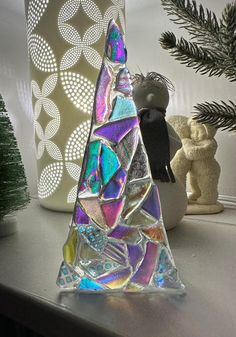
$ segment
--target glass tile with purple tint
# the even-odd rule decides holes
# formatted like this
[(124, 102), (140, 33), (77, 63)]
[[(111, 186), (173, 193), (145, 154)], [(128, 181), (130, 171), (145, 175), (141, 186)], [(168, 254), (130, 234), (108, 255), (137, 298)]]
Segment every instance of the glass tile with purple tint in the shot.
[(114, 238), (114, 239), (118, 239), (125, 240), (131, 236), (135, 233), (137, 232), (137, 230), (136, 228), (132, 228), (127, 226), (117, 225), (114, 230), (110, 233), (109, 234), (108, 236)]
[(111, 88), (112, 82), (112, 74), (111, 70), (108, 65), (103, 64), (101, 71), (99, 76), (97, 89), (95, 97), (95, 109), (96, 123), (100, 124), (106, 122), (111, 112), (110, 95)]
[(115, 90), (116, 90), (122, 93), (127, 96), (132, 95), (133, 87), (131, 83), (130, 74), (128, 69), (126, 68), (124, 68), (120, 70), (117, 76), (116, 83), (116, 85)]
[(109, 182), (105, 187), (103, 192), (102, 197), (103, 200), (116, 199), (120, 198), (124, 189), (127, 177), (127, 174), (125, 170), (121, 169), (117, 172), (117, 173)]
[(87, 214), (83, 211), (79, 204), (77, 204), (75, 210), (74, 220), (75, 224), (79, 225), (80, 224), (89, 224), (89, 218)]
[(126, 118), (119, 121), (110, 123), (98, 128), (94, 132), (95, 135), (103, 137), (114, 143), (117, 143), (121, 141), (131, 129), (138, 125), (138, 118), (136, 117), (132, 117), (130, 118)]
[(108, 28), (105, 52), (107, 57), (111, 62), (125, 64), (125, 63), (127, 59), (127, 52), (124, 43), (123, 37), (119, 28), (115, 23), (114, 21), (111, 21)]
[(102, 205), (101, 206), (104, 216), (107, 226), (111, 228), (115, 226), (116, 225), (123, 208), (124, 202), (123, 200), (117, 200), (119, 201), (111, 202), (107, 203)]
[(127, 246), (129, 256), (129, 260), (131, 265), (133, 269), (134, 270), (135, 270), (137, 265), (142, 259), (144, 255), (144, 253), (140, 246), (137, 245), (133, 245), (129, 244)]
[(143, 203), (142, 207), (146, 212), (150, 214), (154, 217), (159, 220), (160, 218), (161, 211), (160, 208), (160, 202), (158, 190), (156, 186), (153, 186), (150, 193), (147, 198), (145, 202)]
[(131, 279), (132, 284), (133, 283), (137, 283), (143, 285), (148, 285), (151, 279), (156, 266), (156, 262), (158, 253), (158, 245), (154, 243), (150, 242), (148, 242), (146, 246), (146, 252), (143, 260), (137, 271)]

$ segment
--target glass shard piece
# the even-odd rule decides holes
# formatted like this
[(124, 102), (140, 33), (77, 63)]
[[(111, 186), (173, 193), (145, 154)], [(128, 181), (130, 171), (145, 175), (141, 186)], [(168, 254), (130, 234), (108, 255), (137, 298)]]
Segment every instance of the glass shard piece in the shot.
[(94, 194), (99, 193), (100, 184), (99, 175), (99, 158), (101, 147), (101, 142), (99, 141), (94, 141), (89, 144), (88, 150), (87, 163), (85, 172), (84, 176), (84, 180), (86, 183), (86, 187)]
[(94, 281), (89, 279), (90, 278), (82, 278), (80, 282), (80, 283), (77, 288), (81, 290), (92, 291), (98, 291), (106, 289), (101, 285)]
[(101, 173), (102, 183), (104, 185), (108, 183), (108, 182), (115, 173), (116, 173), (120, 166), (120, 164), (116, 154), (115, 153), (112, 149), (104, 144), (102, 144), (100, 160)]
[(78, 228), (78, 230), (81, 236), (86, 240), (90, 247), (99, 252), (103, 252), (107, 243), (107, 237), (104, 232), (103, 232), (95, 226), (93, 225), (80, 225)]
[(96, 122), (96, 123), (100, 124), (106, 122), (111, 112), (110, 94), (112, 82), (112, 74), (111, 70), (109, 66), (103, 63), (98, 80), (96, 96), (95, 102)]
[(153, 241), (160, 242), (165, 242), (165, 237), (164, 232), (161, 225), (160, 227), (158, 224), (158, 226), (150, 227), (151, 228), (142, 229), (142, 231), (146, 237)]
[(97, 198), (83, 199), (81, 197), (80, 202), (88, 216), (101, 228), (105, 230), (107, 226), (99, 203)]
[(77, 230), (73, 227), (71, 227), (67, 240), (63, 247), (63, 251), (64, 261), (69, 264), (72, 264), (74, 261), (76, 257), (77, 236)]
[(95, 260), (100, 258), (100, 253), (96, 251), (86, 242), (81, 240), (80, 244), (78, 248), (78, 261), (86, 261)]
[(123, 192), (125, 185), (127, 177), (127, 174), (125, 170), (121, 169), (120, 169), (114, 177), (114, 178), (110, 180), (110, 181), (105, 187), (103, 193), (101, 197), (103, 200), (116, 199), (120, 198)]
[(138, 132), (139, 132), (138, 128), (134, 128), (127, 134), (117, 146), (116, 149), (117, 154), (122, 167), (127, 170), (129, 169), (132, 159), (136, 150), (139, 138), (138, 137)]
[(121, 69), (117, 76), (116, 85), (115, 90), (116, 90), (122, 93), (127, 96), (128, 96), (132, 95), (133, 87), (131, 83), (130, 74), (128, 69), (126, 68), (122, 68), (124, 69)]
[(154, 217), (159, 220), (161, 211), (160, 208), (160, 201), (159, 194), (157, 188), (157, 186), (153, 186), (146, 200), (143, 204), (142, 207), (146, 212), (150, 214)]
[(97, 278), (96, 281), (103, 285), (104, 285), (110, 289), (114, 289), (123, 288), (128, 281), (130, 277), (131, 273), (131, 268), (129, 267), (119, 271)]
[(162, 246), (161, 251), (159, 257), (158, 265), (157, 268), (157, 272), (160, 273), (165, 273), (169, 271), (173, 266), (173, 261), (171, 256), (166, 247)]
[(138, 245), (134, 245), (128, 244), (127, 246), (129, 257), (130, 265), (132, 266), (133, 270), (135, 270), (138, 263), (142, 260), (143, 256), (143, 250)]
[(115, 23), (111, 21), (108, 28), (106, 46), (105, 51), (106, 55), (110, 61), (116, 63), (125, 64), (127, 58), (127, 54), (124, 43), (123, 37), (119, 28)]
[(127, 195), (124, 210), (122, 214), (122, 218), (123, 216), (126, 221), (128, 219), (133, 212), (139, 208), (143, 201), (146, 197), (151, 187), (151, 181), (149, 180), (143, 180), (145, 181), (140, 181), (134, 184), (128, 184), (127, 186), (126, 197)]
[(147, 285), (150, 281), (151, 279), (156, 266), (156, 262), (158, 253), (158, 245), (154, 243), (150, 242), (147, 243), (146, 252), (142, 262), (137, 271), (131, 279), (131, 283), (137, 283), (143, 285)]
[(166, 289), (178, 289), (183, 291), (184, 289), (184, 287), (182, 283), (179, 278), (176, 268), (172, 268), (171, 271), (165, 274), (160, 274), (156, 273), (153, 278), (153, 282), (154, 286), (159, 288)]
[(121, 265), (126, 266), (128, 265), (128, 258), (127, 245), (122, 242), (110, 241), (108, 241), (105, 247), (103, 252), (103, 256), (104, 256), (111, 259)]
[(71, 268), (64, 262), (62, 262), (57, 279), (57, 285), (62, 288), (69, 288), (73, 289), (79, 282), (80, 280), (79, 275), (77, 275), (72, 268)]
[(113, 108), (111, 116), (109, 120), (111, 122), (125, 118), (136, 116), (137, 116), (137, 110), (133, 100), (129, 98), (126, 98), (122, 96), (117, 96), (115, 100), (114, 108)]
[(104, 204), (101, 206), (105, 219), (107, 226), (111, 228), (115, 226), (116, 225), (123, 208), (124, 201), (123, 200), (119, 200), (117, 201)]
[(114, 143), (116, 143), (120, 142), (123, 137), (134, 127), (138, 125), (138, 118), (136, 117), (132, 117), (130, 118), (126, 118), (119, 121), (110, 123), (99, 128), (95, 130), (94, 134), (105, 138)]
[(131, 226), (136, 226), (142, 228), (146, 226), (148, 226), (155, 225), (157, 221), (156, 219), (150, 216), (146, 213), (141, 210), (138, 210), (132, 214), (127, 220), (127, 224)]
[[(166, 292), (170, 289), (179, 293), (183, 291), (184, 287), (180, 280), (170, 251), (162, 218), (159, 197), (152, 178), (149, 164), (139, 127), (139, 121), (132, 99), (132, 88), (128, 71), (125, 67), (126, 53), (122, 36), (119, 28), (112, 19), (109, 25), (102, 66), (95, 93), (92, 121), (89, 136), (85, 150), (81, 176), (78, 185), (78, 193), (68, 238), (64, 246), (64, 260), (58, 276), (57, 283), (60, 287), (74, 289), (80, 292), (89, 292), (94, 294), (113, 291), (128, 292), (152, 292), (157, 291)], [(153, 144), (158, 147), (162, 144)]]
[(150, 172), (149, 168), (148, 159), (144, 146), (140, 143), (142, 142), (140, 140), (138, 145), (131, 164), (130, 171), (129, 169), (128, 181), (137, 180), (142, 179), (148, 176), (150, 176)]
[(112, 238), (119, 239), (123, 240), (128, 243), (137, 243), (141, 240), (141, 236), (138, 230), (138, 229), (127, 226), (119, 225), (115, 227), (115, 229), (111, 232), (110, 232), (108, 236)]
[(75, 212), (74, 219), (75, 224), (89, 224), (89, 218), (87, 214), (88, 213), (85, 213), (82, 209), (78, 203), (75, 208)]
[(85, 262), (83, 261), (80, 263), (83, 268), (88, 275), (93, 278), (96, 278), (102, 275), (113, 272), (122, 266), (113, 261), (108, 259), (98, 259), (100, 260), (87, 261)]

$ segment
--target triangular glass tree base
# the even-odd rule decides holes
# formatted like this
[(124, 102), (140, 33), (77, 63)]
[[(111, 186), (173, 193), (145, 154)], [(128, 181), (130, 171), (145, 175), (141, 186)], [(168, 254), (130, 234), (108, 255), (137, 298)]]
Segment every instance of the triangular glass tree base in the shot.
[(90, 135), (85, 153), (81, 176), (78, 187), (78, 194), (68, 238), (63, 248), (64, 259), (59, 272), (57, 283), (62, 288), (76, 289), (81, 292), (93, 293), (108, 292), (154, 292), (158, 291), (183, 293), (184, 287), (179, 278), (169, 246), (161, 215), (161, 208), (158, 190), (152, 179), (149, 163), (140, 132), (136, 108), (132, 96), (132, 88), (128, 70), (125, 66), (127, 56), (122, 34), (115, 22), (111, 21), (109, 25), (102, 67), (98, 79)]

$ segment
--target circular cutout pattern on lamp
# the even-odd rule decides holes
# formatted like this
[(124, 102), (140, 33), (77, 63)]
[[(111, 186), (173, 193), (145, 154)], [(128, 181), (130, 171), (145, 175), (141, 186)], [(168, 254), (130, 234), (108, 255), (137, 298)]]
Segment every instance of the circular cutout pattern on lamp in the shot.
[(93, 105), (93, 100), (95, 91), (95, 87), (93, 83), (86, 78), (85, 76), (71, 72), (61, 72), (61, 80), (64, 90), (68, 97), (77, 108), (79, 108), (85, 113), (91, 114), (92, 113)]
[(53, 194), (59, 185), (63, 174), (63, 163), (59, 162), (57, 163), (53, 163), (44, 168), (40, 177), (38, 185), (38, 189), (39, 197), (42, 199), (46, 198)]

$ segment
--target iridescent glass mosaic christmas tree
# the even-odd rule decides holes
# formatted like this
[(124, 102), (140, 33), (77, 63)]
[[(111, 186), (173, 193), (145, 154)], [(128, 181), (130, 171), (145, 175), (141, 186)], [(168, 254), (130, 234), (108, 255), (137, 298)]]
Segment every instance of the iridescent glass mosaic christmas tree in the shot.
[(74, 288), (82, 292), (105, 292), (116, 291), (133, 292), (173, 290), (178, 292), (183, 291), (184, 287), (179, 278), (171, 253), (161, 215), (160, 199), (157, 188), (152, 179), (146, 151), (144, 147), (139, 127), (139, 121), (136, 108), (132, 98), (132, 89), (129, 72), (125, 66), (127, 55), (122, 35), (119, 28), (114, 21), (111, 21), (108, 28), (103, 64), (98, 79), (90, 134), (85, 153), (81, 176), (78, 187), (78, 194), (68, 238), (63, 249), (64, 259), (59, 272), (57, 283), (62, 288)]

